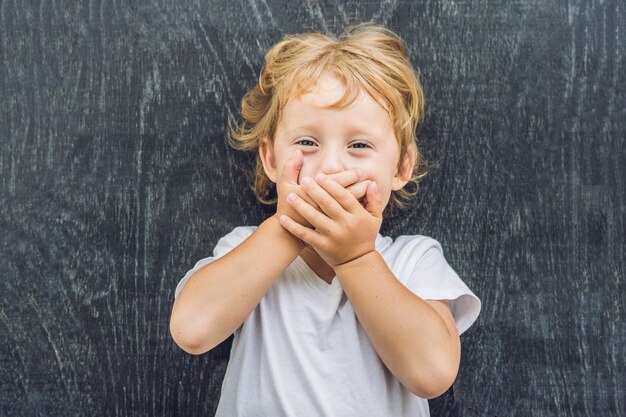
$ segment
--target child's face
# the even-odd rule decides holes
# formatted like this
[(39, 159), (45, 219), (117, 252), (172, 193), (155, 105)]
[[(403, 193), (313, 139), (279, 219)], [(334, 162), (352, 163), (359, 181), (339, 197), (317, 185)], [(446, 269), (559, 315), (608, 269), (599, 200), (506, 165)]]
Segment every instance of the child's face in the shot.
[(402, 188), (409, 181), (413, 166), (412, 152), (408, 152), (408, 156), (399, 173), (397, 169), (400, 151), (389, 116), (383, 107), (369, 95), (361, 92), (359, 98), (347, 108), (339, 109), (328, 109), (323, 107), (338, 101), (345, 89), (340, 80), (329, 73), (320, 78), (316, 89), (298, 98), (290, 98), (283, 110), (282, 117), (277, 127), (272, 154), (265, 140), (259, 149), (266, 173), (273, 182), (278, 182), (285, 163), (296, 148), (302, 150), (304, 162), (300, 175), (300, 179), (306, 176), (313, 178), (317, 173), (331, 174), (346, 170), (360, 168), (364, 173), (363, 179), (375, 181), (380, 191), (384, 208), (389, 201), (391, 192)]

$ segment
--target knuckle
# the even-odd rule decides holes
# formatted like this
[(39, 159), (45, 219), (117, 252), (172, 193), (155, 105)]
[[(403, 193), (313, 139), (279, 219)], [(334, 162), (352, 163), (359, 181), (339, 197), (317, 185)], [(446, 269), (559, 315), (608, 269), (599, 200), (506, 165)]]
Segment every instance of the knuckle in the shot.
[(304, 207), (302, 211), (303, 217), (310, 223), (313, 221), (315, 221), (316, 214), (317, 213), (309, 208), (311, 207)]
[(327, 207), (331, 205), (333, 201), (332, 197), (326, 195), (322, 197), (321, 196), (320, 203), (323, 205)]
[(339, 183), (343, 186), (353, 183), (356, 179), (356, 173), (353, 171), (346, 171), (340, 178), (341, 182)]
[(350, 199), (352, 196), (352, 194), (348, 191), (345, 189), (341, 189), (340, 191), (339, 189), (340, 197), (346, 199)]
[(338, 200), (342, 202), (343, 204), (351, 202), (351, 197), (353, 197), (352, 194), (345, 190), (342, 190), (342, 191), (338, 193)]
[(317, 245), (322, 252), (331, 252), (332, 250), (332, 246), (329, 241), (326, 240), (326, 239), (322, 239)]
[(301, 228), (295, 228), (294, 232), (293, 232), (296, 236), (300, 238), (304, 238), (305, 236), (305, 230), (304, 230)]
[(355, 219), (353, 217), (349, 217), (346, 221), (346, 226), (348, 230), (355, 230), (358, 228), (359, 224), (359, 222)]

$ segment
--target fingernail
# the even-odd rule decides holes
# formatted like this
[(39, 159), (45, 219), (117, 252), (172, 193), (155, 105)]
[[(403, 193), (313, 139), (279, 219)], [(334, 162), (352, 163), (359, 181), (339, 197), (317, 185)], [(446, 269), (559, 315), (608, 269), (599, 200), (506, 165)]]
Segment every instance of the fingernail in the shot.
[(325, 177), (326, 176), (322, 173), (318, 173), (315, 178), (317, 179), (315, 180), (322, 181)]
[(303, 177), (303, 180), (302, 178), (301, 183), (305, 185), (310, 183), (311, 182), (311, 178), (309, 177)]
[(299, 150), (297, 149), (295, 149), (292, 154), (292, 157), (297, 157), (298, 155)]
[(374, 182), (372, 186), (374, 192), (377, 192), (378, 191), (378, 187), (376, 182)]
[(295, 192), (294, 194), (293, 192), (291, 193), (287, 196), (287, 200), (290, 201), (294, 201), (296, 198)]
[(282, 223), (286, 222), (287, 218), (287, 216), (285, 215), (281, 215), (279, 218), (280, 222), (284, 222)]

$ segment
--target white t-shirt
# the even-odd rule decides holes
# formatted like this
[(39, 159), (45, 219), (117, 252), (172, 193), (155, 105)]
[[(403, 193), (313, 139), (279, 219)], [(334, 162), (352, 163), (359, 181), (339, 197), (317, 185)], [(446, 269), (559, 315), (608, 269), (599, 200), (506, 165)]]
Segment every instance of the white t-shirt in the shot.
[[(301, 258), (297, 257), (275, 282), (244, 322), (235, 332), (216, 417), (281, 417), (308, 416), (345, 417), (414, 417), (429, 416), (428, 401), (414, 395), (395, 378), (377, 355), (336, 277), (328, 284), (315, 274)], [(434, 239), (420, 235), (399, 237), (394, 241), (378, 234), (375, 248), (381, 254), (396, 277), (408, 288), (423, 299), (447, 299), (460, 335), (476, 320), (480, 310), (480, 301), (461, 280), (445, 259), (440, 244)], [(255, 230), (255, 226), (238, 227), (219, 240), (214, 250), (214, 256), (202, 259), (182, 278), (176, 289), (176, 297), (193, 273), (212, 261), (224, 255), (243, 241)]]

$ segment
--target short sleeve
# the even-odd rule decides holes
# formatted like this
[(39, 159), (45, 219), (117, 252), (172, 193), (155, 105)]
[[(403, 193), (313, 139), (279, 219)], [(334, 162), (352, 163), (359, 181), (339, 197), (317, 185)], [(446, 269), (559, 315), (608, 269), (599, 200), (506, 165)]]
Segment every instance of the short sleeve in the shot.
[(424, 299), (433, 300), (449, 300), (449, 306), (460, 336), (465, 331), (475, 322), (480, 312), (482, 302), (468, 287), (448, 263), (444, 256), (442, 248), (437, 240), (425, 236), (421, 236), (403, 247), (410, 253), (403, 255), (404, 261), (402, 267), (406, 281), (405, 285), (414, 293)]
[(237, 227), (231, 232), (219, 239), (213, 251), (213, 256), (204, 258), (197, 261), (193, 268), (188, 271), (179, 282), (175, 290), (175, 299), (193, 274), (203, 267), (215, 260), (225, 255), (249, 237), (256, 228), (256, 226), (240, 226), (242, 227)]

